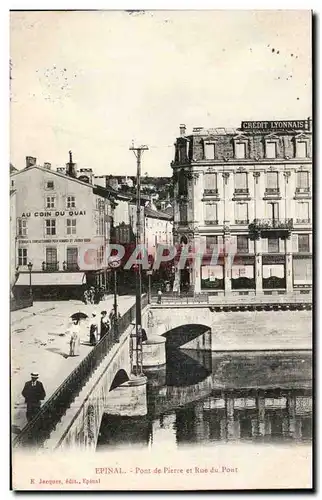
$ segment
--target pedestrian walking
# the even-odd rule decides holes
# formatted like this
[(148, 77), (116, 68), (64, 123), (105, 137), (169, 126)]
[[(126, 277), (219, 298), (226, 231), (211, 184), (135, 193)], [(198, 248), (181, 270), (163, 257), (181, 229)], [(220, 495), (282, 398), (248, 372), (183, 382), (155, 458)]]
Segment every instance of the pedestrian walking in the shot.
[(89, 292), (90, 302), (92, 304), (94, 304), (95, 289), (92, 285), (92, 288), (91, 286)]
[(38, 379), (39, 375), (34, 371), (31, 375), (31, 380), (26, 382), (23, 389), (22, 394), (25, 400), (27, 406), (26, 415), (28, 422), (32, 420), (39, 411), (41, 406), (41, 402), (46, 396), (46, 394), (42, 383)]
[(157, 303), (160, 304), (161, 304), (162, 298), (162, 292), (160, 288), (157, 293)]
[(105, 336), (107, 335), (110, 329), (109, 322), (107, 316), (107, 311), (103, 311), (101, 312), (100, 331), (100, 340)]
[(80, 345), (80, 333), (79, 322), (76, 318), (72, 320), (72, 325), (70, 329), (70, 341), (69, 343), (70, 347), (70, 351), (69, 355), (71, 356), (75, 356), (79, 355)]
[(98, 326), (96, 314), (97, 313), (93, 312), (90, 324), (90, 343), (93, 347), (94, 346), (97, 344), (98, 338)]
[(83, 296), (83, 300), (85, 304), (88, 304), (90, 301), (90, 297), (89, 290), (85, 290)]

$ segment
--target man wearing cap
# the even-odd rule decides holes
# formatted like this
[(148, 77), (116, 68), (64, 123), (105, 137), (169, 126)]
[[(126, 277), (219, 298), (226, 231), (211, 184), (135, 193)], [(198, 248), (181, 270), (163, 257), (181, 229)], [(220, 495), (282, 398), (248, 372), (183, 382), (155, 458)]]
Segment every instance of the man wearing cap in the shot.
[(46, 395), (43, 385), (38, 379), (38, 373), (32, 372), (31, 375), (31, 380), (25, 383), (22, 393), (22, 395), (25, 399), (27, 406), (27, 410), (26, 414), (28, 422), (31, 421), (38, 412), (40, 410), (41, 402), (45, 397)]

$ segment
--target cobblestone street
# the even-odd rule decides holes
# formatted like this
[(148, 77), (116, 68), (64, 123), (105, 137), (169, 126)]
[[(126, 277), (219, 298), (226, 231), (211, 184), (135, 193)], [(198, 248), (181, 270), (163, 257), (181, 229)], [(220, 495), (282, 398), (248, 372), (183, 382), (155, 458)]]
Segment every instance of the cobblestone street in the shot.
[[(113, 296), (111, 295), (97, 305), (84, 305), (81, 301), (53, 302), (36, 302), (32, 307), (11, 313), (11, 385), (13, 433), (14, 434), (26, 424), (26, 408), (24, 400), (21, 394), (24, 384), (30, 377), (31, 371), (37, 371), (46, 391), (46, 401), (63, 381), (88, 353), (92, 348), (89, 344), (89, 335), (88, 320), (81, 322), (81, 338), (80, 355), (72, 358), (68, 356), (69, 350), (69, 336), (65, 334), (69, 327), (71, 314), (81, 311), (90, 316), (94, 310), (100, 316), (100, 311), (105, 310), (109, 313), (113, 305)], [(123, 314), (134, 304), (135, 300), (134, 296), (122, 296), (118, 298), (119, 312)]]

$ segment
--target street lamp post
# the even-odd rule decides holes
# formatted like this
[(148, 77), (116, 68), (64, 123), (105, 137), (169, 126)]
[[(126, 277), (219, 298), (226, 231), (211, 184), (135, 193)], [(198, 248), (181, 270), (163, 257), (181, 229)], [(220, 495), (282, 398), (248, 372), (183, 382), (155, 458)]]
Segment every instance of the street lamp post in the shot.
[(148, 278), (148, 302), (150, 305), (151, 301), (151, 282), (152, 270), (148, 270), (147, 272)]
[(31, 273), (33, 265), (30, 261), (27, 266), (28, 267), (29, 275), (29, 293), (31, 300), (32, 298), (32, 282)]
[(114, 338), (116, 342), (119, 342), (118, 319), (118, 314), (117, 293), (117, 270), (122, 262), (116, 257), (111, 256), (108, 263), (110, 267), (111, 268), (112, 268), (114, 272), (114, 307), (113, 305), (114, 311), (114, 323), (113, 327), (114, 331)]

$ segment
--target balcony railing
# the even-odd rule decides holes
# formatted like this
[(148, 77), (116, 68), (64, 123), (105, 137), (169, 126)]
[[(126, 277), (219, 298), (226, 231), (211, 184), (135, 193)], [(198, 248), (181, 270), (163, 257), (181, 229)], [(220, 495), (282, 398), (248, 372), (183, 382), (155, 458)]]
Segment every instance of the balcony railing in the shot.
[(299, 224), (308, 224), (312, 221), (309, 219), (296, 219), (296, 223)]
[(310, 187), (297, 187), (295, 192), (297, 193), (295, 194), (305, 194), (310, 193)]
[(280, 194), (280, 189), (278, 188), (266, 188), (265, 192), (265, 196), (272, 196), (276, 195), (275, 196)]
[(203, 195), (206, 196), (218, 196), (218, 189), (204, 189)]
[(288, 231), (293, 229), (293, 220), (292, 218), (288, 218), (286, 219), (254, 219), (254, 221), (249, 225), (249, 229), (252, 230), (258, 231), (269, 230), (288, 230)]
[(63, 271), (68, 271), (72, 272), (79, 271), (79, 265), (76, 263), (69, 263), (64, 262), (63, 265)]
[[(14, 447), (20, 447), (24, 446), (31, 447), (41, 447), (48, 438), (77, 396), (90, 378), (94, 371), (119, 340), (121, 335), (125, 332), (129, 325), (135, 321), (136, 305), (134, 305), (118, 320), (118, 333), (115, 331), (113, 325), (110, 331), (89, 353), (72, 372), (44, 404), (37, 415), (26, 425), (15, 439), (13, 443)], [(148, 301), (147, 296), (143, 296), (141, 304), (143, 310), (146, 306)]]
[(205, 225), (218, 225), (218, 220), (205, 220)]
[(245, 225), (249, 224), (249, 220), (248, 219), (246, 220), (235, 220), (235, 224), (238, 225)]
[(248, 195), (249, 193), (249, 189), (247, 188), (238, 188), (234, 190), (234, 195)]
[(43, 262), (42, 265), (42, 270), (46, 272), (52, 272), (59, 271), (59, 262), (55, 262), (49, 263)]

